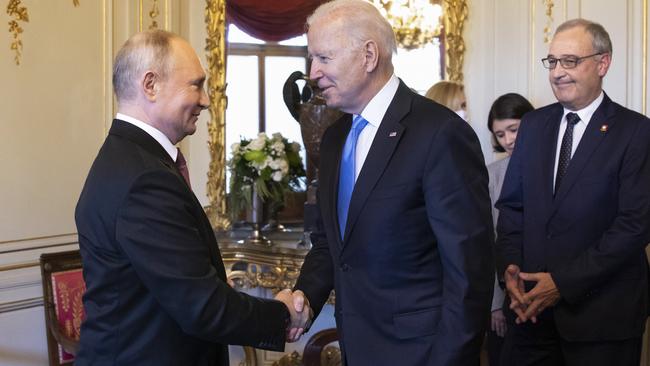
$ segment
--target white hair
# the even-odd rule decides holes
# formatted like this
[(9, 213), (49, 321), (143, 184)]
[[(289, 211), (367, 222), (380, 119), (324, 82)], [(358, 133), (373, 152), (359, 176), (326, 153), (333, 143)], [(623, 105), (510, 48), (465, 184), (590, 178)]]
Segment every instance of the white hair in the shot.
[(308, 29), (313, 24), (324, 18), (334, 17), (344, 19), (343, 23), (351, 40), (355, 45), (359, 45), (366, 41), (371, 39), (375, 41), (384, 57), (390, 61), (392, 54), (397, 52), (397, 46), (394, 32), (389, 22), (384, 18), (376, 7), (370, 3), (362, 0), (334, 0), (323, 4), (316, 9), (313, 14), (308, 17), (306, 23)]

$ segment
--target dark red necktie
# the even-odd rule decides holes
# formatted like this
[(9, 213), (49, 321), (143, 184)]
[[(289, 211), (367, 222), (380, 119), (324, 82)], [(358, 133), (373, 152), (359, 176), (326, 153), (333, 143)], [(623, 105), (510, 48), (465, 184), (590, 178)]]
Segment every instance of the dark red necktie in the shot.
[(186, 160), (180, 150), (181, 149), (177, 149), (178, 151), (177, 158), (175, 164), (177, 168), (185, 180), (187, 184), (190, 188), (191, 190), (191, 185), (189, 175), (189, 173)]

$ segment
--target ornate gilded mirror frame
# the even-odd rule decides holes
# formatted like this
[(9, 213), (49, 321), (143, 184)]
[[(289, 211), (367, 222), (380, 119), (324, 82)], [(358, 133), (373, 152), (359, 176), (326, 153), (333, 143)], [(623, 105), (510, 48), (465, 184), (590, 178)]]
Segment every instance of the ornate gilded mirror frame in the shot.
[[(207, 83), (208, 95), (210, 99), (210, 120), (208, 124), (209, 139), (208, 143), (211, 159), (208, 172), (207, 192), (209, 200), (207, 211), (209, 217), (214, 228), (219, 230), (228, 229), (229, 223), (226, 205), (226, 177), (225, 173), (226, 165), (225, 142), (225, 110), (227, 105), (225, 67), (226, 58), (225, 19), (226, 0), (206, 0), (205, 20), (207, 32), (206, 45), (208, 76)], [(465, 45), (462, 34), (468, 14), (467, 0), (443, 0), (443, 12), (445, 32), (445, 67), (448, 80), (463, 82), (462, 70), (465, 50)]]

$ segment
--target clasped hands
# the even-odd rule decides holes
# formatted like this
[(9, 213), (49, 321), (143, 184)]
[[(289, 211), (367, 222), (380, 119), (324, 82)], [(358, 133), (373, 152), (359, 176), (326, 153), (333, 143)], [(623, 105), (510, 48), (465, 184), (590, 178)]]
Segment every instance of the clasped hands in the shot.
[[(560, 299), (560, 294), (558, 289), (550, 274), (546, 272), (530, 273), (521, 272), (519, 266), (511, 264), (507, 268), (504, 274), (506, 288), (511, 300), (510, 307), (517, 315), (516, 323), (521, 324), (530, 319), (533, 323), (537, 323), (537, 316), (545, 309), (558, 303)], [(526, 293), (524, 283), (525, 281), (532, 282), (536, 282), (534, 287)]]
[(310, 327), (313, 316), (313, 312), (309, 304), (309, 302), (302, 291), (298, 290), (292, 292), (289, 288), (281, 291), (276, 295), (275, 299), (283, 302), (287, 307), (290, 313), (291, 317), (290, 325), (288, 326), (286, 338), (287, 342), (294, 342), (299, 340), (304, 331)]

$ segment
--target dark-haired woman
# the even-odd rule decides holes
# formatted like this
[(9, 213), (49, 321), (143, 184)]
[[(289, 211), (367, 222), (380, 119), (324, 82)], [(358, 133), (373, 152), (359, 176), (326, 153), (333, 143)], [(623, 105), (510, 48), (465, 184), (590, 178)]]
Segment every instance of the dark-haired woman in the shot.
[[(524, 114), (534, 109), (530, 102), (520, 94), (510, 93), (501, 96), (495, 100), (491, 107), (488, 117), (488, 128), (491, 132), (493, 147), (496, 152), (505, 152), (507, 156), (488, 165), (489, 181), (489, 191), (492, 202), (492, 212), (495, 228), (498, 217), (498, 210), (494, 209), (494, 204), (498, 200), (509, 160), (515, 146), (515, 142), (520, 122)], [(488, 331), (487, 342), (489, 364), (494, 366), (499, 364), (500, 353), (507, 326), (502, 307), (504, 303), (505, 293), (495, 282), (494, 294), (492, 304), (491, 323)]]

